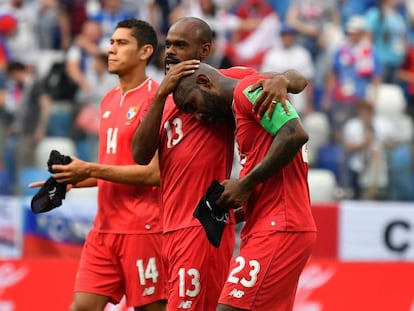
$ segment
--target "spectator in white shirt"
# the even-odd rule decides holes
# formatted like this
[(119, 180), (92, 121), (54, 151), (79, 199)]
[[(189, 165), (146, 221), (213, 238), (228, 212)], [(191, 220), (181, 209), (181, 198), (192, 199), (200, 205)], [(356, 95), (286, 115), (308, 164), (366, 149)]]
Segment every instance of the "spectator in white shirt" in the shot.
[(360, 100), (357, 104), (357, 116), (347, 121), (344, 126), (343, 133), (343, 145), (348, 157), (347, 166), (349, 177), (349, 186), (354, 190), (354, 199), (360, 199), (381, 200), (389, 198), (387, 191), (389, 181), (388, 174), (388, 169), (387, 148), (395, 146), (395, 130), (391, 121), (384, 116), (376, 115), (372, 104), (365, 100)]
[(313, 92), (312, 81), (314, 77), (314, 65), (309, 51), (297, 43), (297, 31), (292, 27), (286, 24), (282, 24), (280, 31), (281, 47), (276, 47), (270, 50), (265, 54), (260, 72), (267, 72), (271, 71), (278, 72), (284, 72), (290, 69), (294, 69), (300, 71), (304, 77), (308, 80), (308, 84), (304, 92), (289, 95), (291, 101), (299, 114), (303, 116), (313, 111)]

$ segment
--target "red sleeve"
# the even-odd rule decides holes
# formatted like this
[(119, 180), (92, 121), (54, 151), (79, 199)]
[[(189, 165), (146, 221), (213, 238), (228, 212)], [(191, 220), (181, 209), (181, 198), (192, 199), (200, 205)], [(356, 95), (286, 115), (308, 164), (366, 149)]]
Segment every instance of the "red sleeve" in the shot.
[(254, 69), (249, 67), (237, 66), (236, 66), (226, 69), (219, 69), (219, 72), (227, 77), (237, 79), (241, 79), (248, 76), (259, 73)]

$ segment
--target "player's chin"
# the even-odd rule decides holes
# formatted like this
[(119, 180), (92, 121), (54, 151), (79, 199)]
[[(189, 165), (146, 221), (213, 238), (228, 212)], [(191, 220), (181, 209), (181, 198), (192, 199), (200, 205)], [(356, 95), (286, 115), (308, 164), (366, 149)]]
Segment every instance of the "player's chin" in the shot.
[(112, 66), (108, 66), (108, 69), (107, 69), (110, 74), (118, 74), (119, 71), (117, 67), (113, 66), (111, 67)]

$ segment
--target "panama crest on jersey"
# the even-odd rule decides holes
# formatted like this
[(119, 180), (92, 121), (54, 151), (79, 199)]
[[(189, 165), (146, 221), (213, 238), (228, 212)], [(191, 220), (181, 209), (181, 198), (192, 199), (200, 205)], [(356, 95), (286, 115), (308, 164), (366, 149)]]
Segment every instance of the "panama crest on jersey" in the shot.
[(138, 108), (137, 106), (131, 106), (128, 110), (126, 115), (127, 121), (126, 119), (126, 124), (130, 124), (136, 117), (137, 116)]

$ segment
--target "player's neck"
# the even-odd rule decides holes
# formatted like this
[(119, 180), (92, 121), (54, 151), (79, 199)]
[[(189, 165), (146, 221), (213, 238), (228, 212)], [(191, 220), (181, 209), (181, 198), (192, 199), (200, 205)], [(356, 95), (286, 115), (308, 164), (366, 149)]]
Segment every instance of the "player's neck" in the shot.
[(120, 85), (123, 92), (124, 93), (139, 86), (140, 85), (147, 79), (147, 76), (145, 70), (143, 70), (138, 72), (134, 71), (130, 72), (130, 73), (120, 76), (119, 77)]
[(230, 78), (226, 78), (221, 81), (220, 82), (221, 87), (222, 91), (222, 95), (224, 100), (231, 105), (231, 104), (233, 100), (233, 94), (234, 90), (237, 85), (239, 81), (239, 80), (234, 79)]

